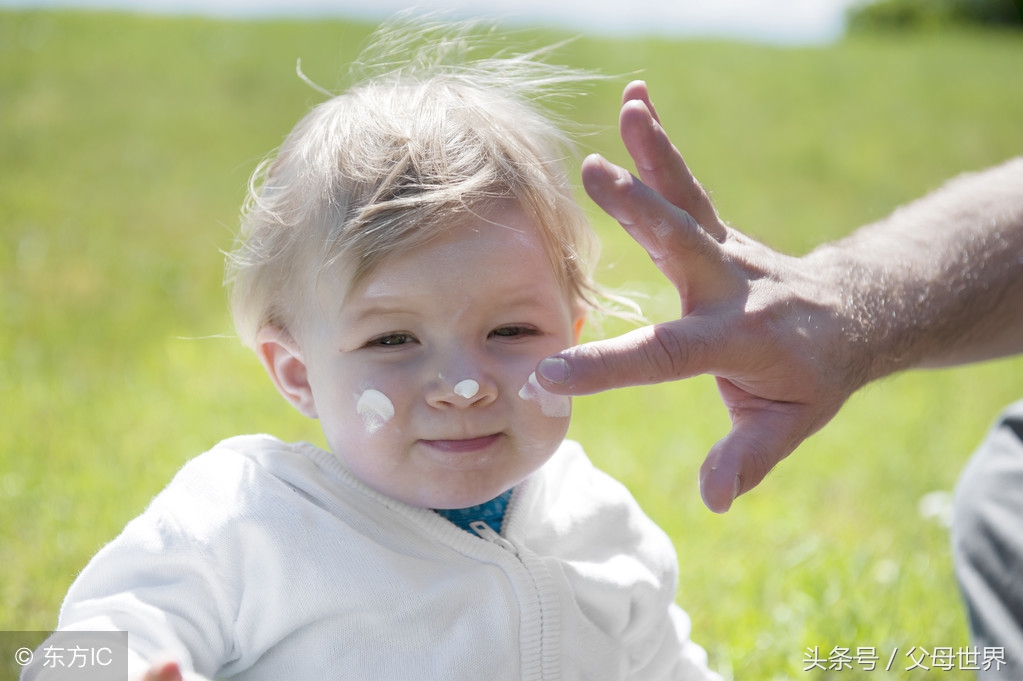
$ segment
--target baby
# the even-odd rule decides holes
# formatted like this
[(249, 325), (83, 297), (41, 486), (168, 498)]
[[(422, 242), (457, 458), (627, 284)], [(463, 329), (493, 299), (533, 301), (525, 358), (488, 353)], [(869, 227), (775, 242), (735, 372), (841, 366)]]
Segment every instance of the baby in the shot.
[[(544, 63), (537, 54), (455, 60), (467, 31), (441, 32), (407, 59), (389, 55), (390, 66), (315, 108), (298, 123), (273, 159), (256, 172), (236, 250), (228, 257), (233, 309), (238, 335), (255, 351), (280, 394), (303, 415), (320, 420), (329, 451), (260, 434), (230, 438), (188, 463), (151, 505), (89, 563), (70, 590), (59, 616), (61, 630), (127, 630), (131, 679), (407, 679), (492, 681), (502, 679), (714, 679), (703, 650), (689, 640), (689, 618), (674, 604), (677, 564), (672, 544), (621, 485), (593, 467), (578, 444), (566, 440), (570, 400), (543, 392), (532, 373), (540, 360), (578, 341), (585, 315), (600, 300), (590, 274), (594, 238), (573, 198), (564, 167), (568, 139), (535, 102), (580, 75)], [(381, 51), (412, 44), (418, 34), (393, 28)]]

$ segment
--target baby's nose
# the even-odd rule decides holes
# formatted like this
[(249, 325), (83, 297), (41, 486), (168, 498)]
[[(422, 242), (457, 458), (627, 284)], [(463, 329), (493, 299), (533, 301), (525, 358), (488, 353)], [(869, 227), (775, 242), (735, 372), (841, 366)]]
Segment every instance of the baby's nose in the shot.
[(480, 385), (475, 379), (463, 379), (454, 385), (453, 389), (452, 389), (455, 394), (467, 400), (472, 400), (480, 392)]
[(428, 392), (428, 402), (439, 407), (458, 407), (483, 406), (495, 400), (497, 396), (497, 388), (496, 383), (480, 373), (472, 377), (452, 378), (440, 374)]

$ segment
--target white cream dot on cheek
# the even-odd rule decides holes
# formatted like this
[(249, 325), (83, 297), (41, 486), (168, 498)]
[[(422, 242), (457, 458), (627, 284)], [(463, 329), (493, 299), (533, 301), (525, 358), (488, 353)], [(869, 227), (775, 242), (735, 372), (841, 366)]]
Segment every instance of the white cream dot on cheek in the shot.
[(367, 431), (371, 434), (375, 432), (394, 416), (394, 406), (388, 397), (380, 391), (373, 389), (366, 389), (359, 397), (356, 407), (357, 412), (362, 418)]
[(564, 418), (569, 416), (571, 412), (571, 403), (569, 397), (547, 392), (538, 382), (534, 371), (529, 377), (518, 394), (521, 399), (538, 403), (542, 415), (554, 418)]
[(456, 384), (453, 388), (453, 392), (465, 399), (470, 399), (476, 396), (480, 388), (479, 384), (474, 380), (470, 379), (466, 379)]

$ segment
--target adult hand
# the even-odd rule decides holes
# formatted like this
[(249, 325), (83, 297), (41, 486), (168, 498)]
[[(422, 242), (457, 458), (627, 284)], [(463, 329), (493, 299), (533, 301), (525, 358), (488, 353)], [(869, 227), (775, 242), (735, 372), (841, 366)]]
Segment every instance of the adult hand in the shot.
[(732, 422), (731, 432), (713, 447), (700, 470), (700, 488), (705, 503), (713, 512), (726, 512), (736, 497), (756, 486), (779, 461), (833, 417), (849, 395), (866, 381), (866, 368), (853, 356), (856, 344), (850, 342), (849, 320), (840, 319), (840, 293), (810, 260), (784, 256), (732, 229), (720, 219), (712, 203), (660, 125), (644, 83), (636, 81), (625, 88), (619, 131), (639, 173), (639, 178), (595, 155), (584, 160), (582, 181), (591, 198), (626, 229), (679, 291), (682, 318), (638, 329), (617, 338), (573, 347), (539, 363), (540, 384), (553, 393), (582, 395), (619, 387), (673, 380), (712, 373)]

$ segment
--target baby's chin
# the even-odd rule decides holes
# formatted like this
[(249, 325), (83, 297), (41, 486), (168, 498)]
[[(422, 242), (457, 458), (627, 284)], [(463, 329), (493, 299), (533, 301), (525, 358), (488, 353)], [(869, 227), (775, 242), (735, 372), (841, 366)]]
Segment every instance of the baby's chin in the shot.
[(439, 495), (434, 495), (416, 500), (412, 505), (433, 510), (448, 510), (469, 508), (489, 502), (515, 486), (514, 484), (506, 484), (486, 487), (474, 490), (461, 490), (449, 494)]

